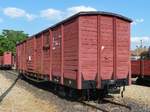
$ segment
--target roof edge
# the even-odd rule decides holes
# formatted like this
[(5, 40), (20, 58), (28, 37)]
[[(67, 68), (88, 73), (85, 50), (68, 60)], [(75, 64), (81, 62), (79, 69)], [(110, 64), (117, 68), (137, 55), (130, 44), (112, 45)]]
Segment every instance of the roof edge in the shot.
[[(101, 15), (112, 16), (122, 19), (131, 23), (133, 20), (120, 14), (110, 12), (100, 11), (82, 11), (80, 12), (79, 12), (61, 21), (53, 25), (52, 26), (45, 29), (31, 36), (30, 35), (28, 39), (27, 37), (27, 40), (31, 38), (36, 36), (37, 35), (41, 34), (41, 33), (46, 31), (50, 29), (52, 29), (56, 27), (61, 24), (63, 24), (68, 21), (74, 18), (85, 15)], [(19, 43), (19, 44), (24, 42), (25, 41)]]
[(110, 12), (100, 11), (83, 11), (79, 12), (61, 21), (55, 24), (50, 27), (47, 28), (43, 30), (38, 33), (35, 34), (29, 37), (32, 37), (41, 33), (49, 29), (52, 29), (56, 27), (61, 24), (63, 24), (69, 20), (70, 20), (77, 17), (85, 15), (101, 15), (112, 16), (122, 19), (131, 23), (133, 20), (127, 17), (120, 14)]

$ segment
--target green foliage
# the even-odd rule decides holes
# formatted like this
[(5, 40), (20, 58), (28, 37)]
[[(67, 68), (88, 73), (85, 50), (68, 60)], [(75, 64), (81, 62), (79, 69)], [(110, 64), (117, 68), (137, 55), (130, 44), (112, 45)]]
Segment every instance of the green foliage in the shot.
[(3, 52), (8, 51), (12, 51), (14, 55), (16, 52), (16, 44), (26, 39), (28, 35), (29, 34), (26, 34), (22, 31), (7, 30), (3, 30), (1, 34), (0, 35), (0, 55), (4, 54), (3, 53)]

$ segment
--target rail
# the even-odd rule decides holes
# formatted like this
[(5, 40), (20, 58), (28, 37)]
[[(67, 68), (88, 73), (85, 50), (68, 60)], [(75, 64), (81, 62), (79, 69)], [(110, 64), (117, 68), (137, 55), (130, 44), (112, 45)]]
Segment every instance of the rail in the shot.
[[(2, 94), (0, 97), (0, 102), (4, 101), (3, 100), (12, 89), (20, 78), (22, 76), (18, 75), (17, 77), (8, 89), (4, 92)], [(16, 75), (16, 74), (15, 73), (15, 75)]]

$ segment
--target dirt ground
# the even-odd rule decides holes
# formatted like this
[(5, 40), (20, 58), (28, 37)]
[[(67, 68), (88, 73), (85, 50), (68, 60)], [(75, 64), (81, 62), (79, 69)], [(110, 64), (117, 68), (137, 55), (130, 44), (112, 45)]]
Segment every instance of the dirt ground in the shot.
[[(8, 94), (5, 98), (0, 104), (0, 112), (56, 112), (57, 110), (55, 105), (51, 103), (50, 105), (48, 101), (47, 103), (47, 101), (36, 98), (34, 94), (33, 94), (29, 91), (24, 88), (17, 83)], [(7, 87), (8, 89), (11, 84), (12, 84), (12, 80), (10, 80), (5, 77), (1, 74), (0, 75), (0, 92), (1, 94), (6, 91)], [(41, 91), (42, 93), (42, 90), (38, 90)]]
[[(30, 84), (23, 80), (18, 80), (14, 87), (12, 89), (7, 95), (1, 103), (0, 101), (0, 112), (104, 112), (100, 109), (95, 111), (87, 110), (87, 106), (84, 106), (76, 102), (72, 102), (65, 99), (63, 99), (52, 93), (36, 87), (31, 84)], [(116, 99), (122, 103), (124, 101), (133, 108), (131, 112), (150, 112), (150, 87), (146, 87), (137, 85), (133, 85), (126, 87), (126, 91), (125, 91), (123, 101), (120, 95), (114, 95), (114, 99)], [(3, 71), (0, 71), (0, 95), (6, 91), (10, 86), (12, 84), (16, 77), (12, 74), (7, 73)], [(123, 110), (122, 111), (120, 107), (108, 104), (100, 104), (99, 106), (100, 108), (109, 110), (111, 112), (127, 112), (127, 109)]]
[(127, 87), (126, 86), (126, 90), (124, 96), (129, 98), (132, 99), (136, 100), (138, 102), (143, 104), (150, 105), (150, 87), (148, 87), (137, 85), (132, 85)]

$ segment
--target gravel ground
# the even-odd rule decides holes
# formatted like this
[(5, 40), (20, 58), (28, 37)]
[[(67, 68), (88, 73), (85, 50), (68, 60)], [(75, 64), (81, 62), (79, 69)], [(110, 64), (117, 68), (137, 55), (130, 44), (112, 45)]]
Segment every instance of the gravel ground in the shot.
[[(98, 104), (92, 101), (88, 102), (81, 103), (73, 101), (70, 101), (59, 97), (53, 93), (45, 89), (40, 87), (35, 84), (30, 84), (30, 83), (23, 80), (18, 80), (18, 81), (12, 89), (0, 104), (0, 112), (150, 112), (150, 88), (148, 87), (140, 86), (136, 85), (132, 85), (126, 88), (126, 89), (123, 100), (119, 95), (114, 95), (110, 98), (106, 98), (101, 104)], [(0, 71), (0, 94), (1, 94), (6, 91), (7, 88), (9, 88), (11, 84), (12, 84), (16, 77), (15, 75), (2, 71)], [(130, 110), (125, 106), (129, 106), (133, 109)], [(111, 99), (111, 102), (106, 101)], [(96, 107), (98, 108), (92, 108), (92, 106)]]

